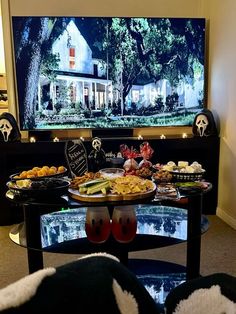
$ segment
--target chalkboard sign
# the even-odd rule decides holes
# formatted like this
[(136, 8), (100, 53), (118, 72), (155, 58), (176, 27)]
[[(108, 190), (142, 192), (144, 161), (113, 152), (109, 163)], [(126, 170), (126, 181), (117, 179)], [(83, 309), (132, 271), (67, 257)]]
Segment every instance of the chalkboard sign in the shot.
[(65, 149), (65, 154), (69, 170), (72, 178), (76, 176), (80, 176), (84, 175), (84, 173), (88, 171), (88, 166), (87, 153), (83, 143), (80, 139), (76, 140), (71, 140), (66, 142)]

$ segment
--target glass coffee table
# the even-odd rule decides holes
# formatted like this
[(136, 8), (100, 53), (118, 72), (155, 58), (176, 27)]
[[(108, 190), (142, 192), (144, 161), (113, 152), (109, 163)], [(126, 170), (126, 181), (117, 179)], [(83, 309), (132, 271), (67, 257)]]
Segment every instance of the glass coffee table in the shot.
[[(208, 230), (209, 224), (208, 220), (202, 213), (202, 199), (206, 191), (195, 191), (192, 193), (184, 195), (188, 200), (186, 208), (172, 201), (150, 199), (133, 202), (109, 203), (97, 204), (108, 208), (111, 218), (114, 207), (118, 205), (124, 208), (128, 205), (133, 207), (136, 215), (137, 229), (136, 234), (133, 240), (125, 243), (118, 242), (111, 231), (105, 242), (99, 243), (91, 242), (85, 229), (86, 215), (90, 207), (94, 208), (95, 204), (83, 203), (70, 199), (67, 195), (57, 198), (42, 200), (29, 199), (25, 200), (17, 200), (7, 191), (7, 197), (22, 205), (24, 216), (24, 221), (12, 229), (9, 235), (13, 242), (26, 248), (28, 255), (28, 265), (30, 273), (43, 268), (43, 252), (70, 254), (87, 254), (95, 252), (106, 252), (117, 256), (128, 268), (134, 272), (158, 304), (163, 304), (166, 296), (174, 287), (187, 280), (198, 277), (200, 272), (201, 235)], [(164, 261), (144, 259), (129, 259), (129, 252), (141, 251), (151, 249), (164, 247), (186, 242), (186, 266)]]

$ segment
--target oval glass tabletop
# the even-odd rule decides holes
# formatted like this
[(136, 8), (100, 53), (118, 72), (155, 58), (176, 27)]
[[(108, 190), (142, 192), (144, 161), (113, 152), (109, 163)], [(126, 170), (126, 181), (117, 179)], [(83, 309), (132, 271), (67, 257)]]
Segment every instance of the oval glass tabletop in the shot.
[[(126, 247), (130, 251), (136, 251), (146, 249), (166, 246), (176, 244), (187, 240), (187, 209), (165, 206), (145, 204), (133, 206), (135, 210), (137, 224), (136, 235), (132, 242), (125, 243)], [(78, 208), (63, 210), (48, 214), (42, 215), (40, 219), (41, 231), (41, 247), (30, 246), (30, 248), (51, 252), (63, 253), (80, 254), (88, 253), (101, 248), (101, 244), (99, 245), (90, 242), (87, 236), (85, 228), (86, 216), (88, 209), (87, 207)], [(25, 231), (23, 223), (14, 227), (10, 233), (10, 238), (16, 243), (26, 247)], [(122, 247), (122, 243), (118, 243), (111, 234), (109, 239), (102, 244), (104, 249), (110, 248), (114, 245)], [(201, 224), (201, 232), (203, 233), (208, 230), (209, 224), (208, 219), (203, 214)], [(102, 230), (96, 229), (96, 232), (100, 232)], [(122, 227), (121, 230), (128, 230)]]

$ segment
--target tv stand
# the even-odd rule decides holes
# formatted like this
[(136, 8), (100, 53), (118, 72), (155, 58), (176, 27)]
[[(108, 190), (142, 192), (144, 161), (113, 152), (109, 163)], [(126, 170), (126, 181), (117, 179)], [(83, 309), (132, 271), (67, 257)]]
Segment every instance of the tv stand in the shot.
[(35, 141), (50, 141), (52, 138), (52, 132), (50, 131), (29, 131), (29, 140), (32, 136), (33, 137), (37, 140)]
[(113, 129), (100, 129), (92, 130), (92, 137), (107, 138), (114, 138), (133, 137), (133, 129), (122, 129), (116, 128), (118, 129), (111, 128)]

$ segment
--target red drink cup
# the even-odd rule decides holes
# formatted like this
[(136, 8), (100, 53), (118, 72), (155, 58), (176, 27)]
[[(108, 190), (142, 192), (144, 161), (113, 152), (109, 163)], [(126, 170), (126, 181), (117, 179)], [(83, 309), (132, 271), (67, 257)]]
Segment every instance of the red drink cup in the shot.
[(95, 243), (102, 243), (106, 241), (109, 237), (111, 231), (111, 227), (109, 211), (106, 207), (91, 207), (87, 209), (85, 227), (86, 234), (89, 241)]
[(116, 206), (113, 211), (112, 220), (112, 233), (114, 237), (118, 242), (125, 243), (131, 242), (134, 238), (136, 234), (137, 226), (137, 221), (134, 207), (132, 206)]

